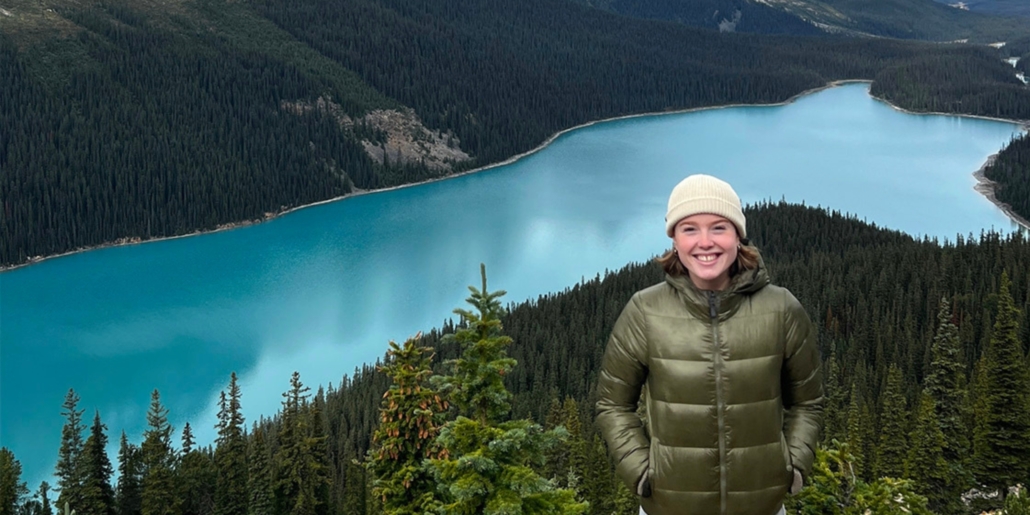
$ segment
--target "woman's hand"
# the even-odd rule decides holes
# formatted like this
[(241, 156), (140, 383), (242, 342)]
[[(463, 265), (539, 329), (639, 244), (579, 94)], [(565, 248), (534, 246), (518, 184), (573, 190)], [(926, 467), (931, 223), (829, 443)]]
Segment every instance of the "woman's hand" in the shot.
[(647, 498), (651, 496), (651, 485), (649, 479), (649, 475), (646, 470), (638, 483), (637, 488), (637, 495), (643, 498)]
[(789, 491), (790, 495), (795, 495), (800, 492), (803, 487), (803, 477), (801, 473), (798, 469), (794, 469), (793, 472), (794, 475), (792, 484)]

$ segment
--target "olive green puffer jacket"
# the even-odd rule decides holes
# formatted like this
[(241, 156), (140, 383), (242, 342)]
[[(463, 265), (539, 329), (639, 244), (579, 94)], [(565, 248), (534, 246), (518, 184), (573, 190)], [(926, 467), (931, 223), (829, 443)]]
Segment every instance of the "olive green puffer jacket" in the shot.
[[(699, 291), (687, 277), (667, 277), (665, 282), (636, 293), (618, 318), (606, 348), (598, 385), (597, 420), (617, 465), (617, 474), (633, 492), (644, 474), (648, 474), (652, 494), (640, 502), (649, 515), (772, 515), (780, 509), (797, 468), (807, 478), (821, 427), (823, 389), (814, 327), (801, 305), (788, 290), (770, 284), (763, 266), (737, 274), (725, 292)], [(646, 382), (646, 421), (636, 414), (638, 398)]]

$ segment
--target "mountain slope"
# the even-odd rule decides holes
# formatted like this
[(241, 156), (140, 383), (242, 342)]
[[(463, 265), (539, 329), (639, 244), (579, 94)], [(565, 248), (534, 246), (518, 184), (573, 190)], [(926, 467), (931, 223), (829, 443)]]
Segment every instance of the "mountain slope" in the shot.
[(631, 17), (678, 22), (686, 25), (724, 31), (801, 35), (820, 34), (849, 34), (938, 41), (968, 40), (984, 43), (994, 42), (1026, 33), (1026, 26), (1020, 21), (954, 8), (929, 0), (880, 0), (873, 2), (866, 0), (691, 0), (686, 2), (678, 0), (570, 0)]
[(1015, 16), (1030, 17), (1030, 3), (1023, 0), (934, 0), (936, 1), (956, 8), (965, 9), (975, 12), (1004, 16)]

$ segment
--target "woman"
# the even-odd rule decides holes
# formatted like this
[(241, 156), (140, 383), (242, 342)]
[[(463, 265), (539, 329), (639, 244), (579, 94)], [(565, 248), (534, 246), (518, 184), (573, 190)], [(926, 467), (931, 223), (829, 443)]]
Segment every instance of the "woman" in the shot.
[[(666, 218), (666, 230), (674, 247), (658, 260), (666, 272), (666, 281), (636, 293), (618, 318), (606, 347), (598, 387), (597, 419), (616, 465), (617, 475), (641, 497), (641, 505), (648, 515), (771, 515), (782, 513), (785, 495), (798, 491), (810, 469), (821, 427), (823, 392), (815, 330), (801, 305), (787, 289), (771, 285), (757, 250), (746, 240), (746, 220), (738, 197), (730, 185), (709, 175), (690, 175), (671, 191)], [(642, 388), (646, 385), (644, 420), (636, 412)]]

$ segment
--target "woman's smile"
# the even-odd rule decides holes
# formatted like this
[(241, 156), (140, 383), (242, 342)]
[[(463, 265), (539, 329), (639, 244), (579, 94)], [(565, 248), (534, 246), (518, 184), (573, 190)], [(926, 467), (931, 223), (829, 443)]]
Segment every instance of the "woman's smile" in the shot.
[(710, 214), (697, 214), (685, 218), (677, 223), (673, 233), (674, 247), (682, 263), (689, 273), (692, 281), (699, 289), (719, 291), (728, 287), (730, 278), (730, 268), (737, 258), (738, 235), (734, 224), (722, 216)]

